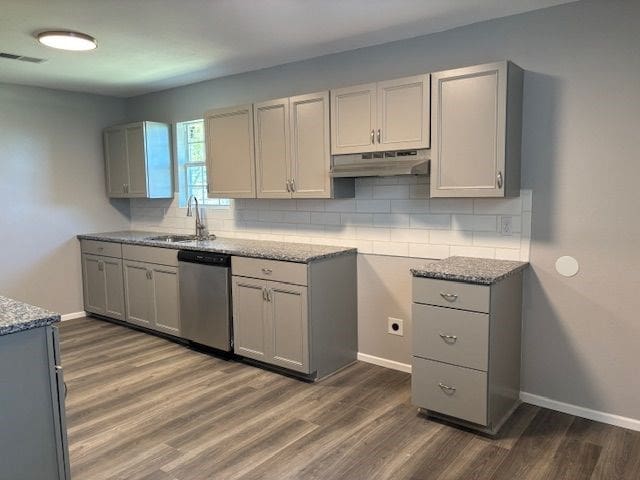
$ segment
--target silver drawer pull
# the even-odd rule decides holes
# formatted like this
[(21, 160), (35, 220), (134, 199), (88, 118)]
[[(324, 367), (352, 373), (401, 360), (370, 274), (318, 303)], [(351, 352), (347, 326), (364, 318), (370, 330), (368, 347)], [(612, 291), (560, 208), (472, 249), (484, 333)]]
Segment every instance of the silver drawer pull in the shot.
[(438, 335), (446, 342), (444, 343), (452, 344), (456, 343), (457, 339), (457, 336), (453, 335), (449, 335), (443, 334), (442, 333)]
[(455, 389), (457, 388), (446, 385), (441, 382), (439, 382), (439, 386), (446, 394), (451, 395), (457, 390)]
[(457, 294), (447, 293), (441, 292), (440, 295), (446, 300), (450, 302), (453, 302), (457, 300), (458, 296)]
[(267, 275), (273, 274), (272, 273), (272, 269), (266, 268), (262, 268), (262, 272)]

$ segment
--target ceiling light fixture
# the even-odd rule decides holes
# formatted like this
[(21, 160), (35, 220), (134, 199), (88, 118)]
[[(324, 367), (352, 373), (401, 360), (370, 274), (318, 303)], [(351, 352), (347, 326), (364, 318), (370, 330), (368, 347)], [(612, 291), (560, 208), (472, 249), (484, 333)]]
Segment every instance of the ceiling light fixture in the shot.
[(37, 34), (36, 37), (39, 42), (47, 46), (58, 49), (76, 51), (86, 51), (95, 49), (97, 46), (96, 40), (91, 36), (83, 33), (70, 31), (46, 31)]

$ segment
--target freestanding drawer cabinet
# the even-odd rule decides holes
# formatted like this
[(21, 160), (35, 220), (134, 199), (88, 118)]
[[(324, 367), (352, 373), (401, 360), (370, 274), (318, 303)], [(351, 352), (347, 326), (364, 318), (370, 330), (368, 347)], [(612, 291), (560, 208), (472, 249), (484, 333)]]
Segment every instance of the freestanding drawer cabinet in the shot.
[(429, 414), (494, 435), (519, 404), (520, 377), (522, 272), (518, 272), (490, 285), (481, 285), (414, 276), (412, 314), (413, 323), (412, 402)]

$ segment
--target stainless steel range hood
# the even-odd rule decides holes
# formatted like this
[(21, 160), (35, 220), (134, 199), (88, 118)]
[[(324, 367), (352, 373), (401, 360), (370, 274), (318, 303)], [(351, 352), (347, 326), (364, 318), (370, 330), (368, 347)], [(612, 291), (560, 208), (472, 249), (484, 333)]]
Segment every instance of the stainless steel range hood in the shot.
[(430, 150), (415, 150), (391, 152), (382, 152), (348, 155), (338, 155), (333, 157), (333, 165), (331, 170), (331, 174), (333, 178), (356, 177), (379, 176), (410, 175), (428, 175), (430, 164)]

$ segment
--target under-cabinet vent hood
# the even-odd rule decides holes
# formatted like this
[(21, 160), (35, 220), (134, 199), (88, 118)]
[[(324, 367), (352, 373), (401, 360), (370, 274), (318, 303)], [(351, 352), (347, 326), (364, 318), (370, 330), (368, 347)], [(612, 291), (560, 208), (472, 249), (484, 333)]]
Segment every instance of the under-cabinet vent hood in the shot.
[(428, 175), (430, 164), (430, 150), (425, 149), (417, 150), (382, 152), (348, 155), (341, 155), (333, 156), (333, 165), (331, 170), (331, 174), (333, 178), (348, 177), (385, 176), (404, 175)]

